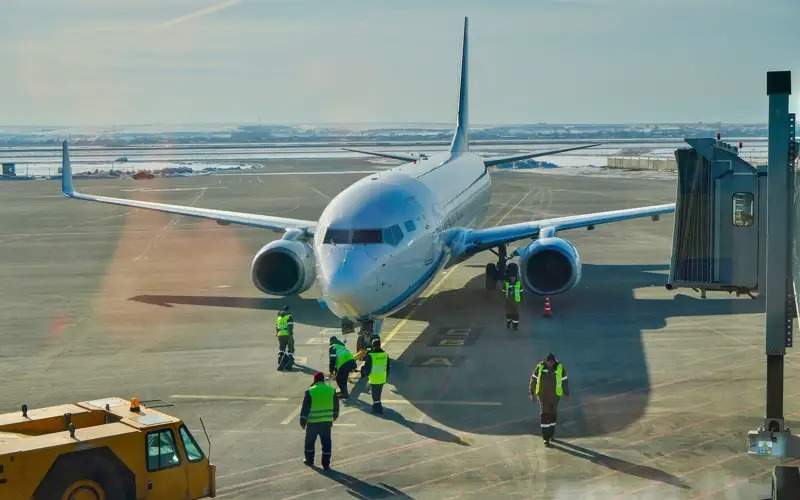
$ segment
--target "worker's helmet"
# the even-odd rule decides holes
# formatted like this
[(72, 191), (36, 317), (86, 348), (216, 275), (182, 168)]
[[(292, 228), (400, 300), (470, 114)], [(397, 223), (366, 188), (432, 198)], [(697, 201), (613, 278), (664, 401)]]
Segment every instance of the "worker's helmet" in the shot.
[(339, 339), (335, 336), (331, 336), (329, 340), (329, 344), (332, 345), (336, 343), (340, 343)]
[(283, 312), (289, 312), (289, 308), (290, 309), (288, 305), (284, 305), (281, 310)]
[(546, 361), (552, 361), (557, 362), (557, 358), (556, 357), (553, 353), (549, 353), (546, 358)]
[(315, 374), (314, 372), (313, 379), (314, 383), (316, 383), (324, 381), (324, 374), (321, 372), (316, 372)]
[(377, 337), (377, 336), (372, 339), (371, 344), (373, 348), (380, 348), (381, 346), (381, 342), (380, 337)]

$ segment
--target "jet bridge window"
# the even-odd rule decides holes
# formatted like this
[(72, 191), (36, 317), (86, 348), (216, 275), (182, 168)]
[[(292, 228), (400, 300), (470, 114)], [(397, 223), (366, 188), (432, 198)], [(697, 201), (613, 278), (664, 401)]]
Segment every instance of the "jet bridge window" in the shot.
[(746, 192), (738, 192), (733, 194), (732, 201), (733, 199), (733, 225), (739, 227), (748, 227), (753, 225), (754, 219), (754, 197), (752, 193)]

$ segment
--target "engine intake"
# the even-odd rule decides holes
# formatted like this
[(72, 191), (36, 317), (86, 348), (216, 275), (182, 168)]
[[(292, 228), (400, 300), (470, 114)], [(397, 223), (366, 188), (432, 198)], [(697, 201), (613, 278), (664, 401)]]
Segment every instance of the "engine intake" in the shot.
[(300, 241), (280, 239), (266, 245), (257, 253), (252, 262), (251, 269), (251, 275), (254, 285), (263, 292), (270, 295), (285, 296), (301, 293), (311, 287), (316, 277), (314, 252), (310, 245)]
[(527, 290), (540, 295), (554, 295), (566, 292), (578, 284), (581, 276), (581, 260), (576, 248), (568, 241), (555, 237), (549, 237), (536, 240), (523, 250), (518, 252), (520, 258), (522, 281)]

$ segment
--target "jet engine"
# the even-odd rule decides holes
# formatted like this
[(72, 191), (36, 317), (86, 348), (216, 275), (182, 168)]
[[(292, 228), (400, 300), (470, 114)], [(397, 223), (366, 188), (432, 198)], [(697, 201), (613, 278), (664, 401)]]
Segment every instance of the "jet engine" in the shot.
[(540, 295), (554, 295), (566, 292), (578, 284), (581, 277), (581, 260), (576, 248), (568, 241), (555, 237), (547, 237), (535, 241), (525, 248), (517, 251), (520, 258), (521, 276), (524, 285), (527, 290)]
[(272, 242), (264, 246), (255, 256), (251, 265), (251, 274), (253, 282), (258, 289), (269, 295), (286, 296), (300, 293), (310, 288), (316, 277), (315, 259), (313, 250), (311, 246), (301, 241), (281, 239)]

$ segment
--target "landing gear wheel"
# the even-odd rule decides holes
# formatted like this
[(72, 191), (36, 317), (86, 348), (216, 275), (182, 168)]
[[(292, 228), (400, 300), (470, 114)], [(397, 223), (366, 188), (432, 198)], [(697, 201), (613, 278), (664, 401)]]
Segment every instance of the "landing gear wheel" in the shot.
[(106, 500), (107, 498), (105, 490), (101, 485), (94, 481), (86, 479), (78, 480), (68, 486), (61, 496), (61, 500)]
[(485, 271), (485, 290), (496, 290), (497, 283), (498, 279), (498, 273), (497, 266), (493, 263), (487, 263)]

